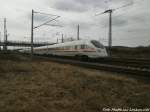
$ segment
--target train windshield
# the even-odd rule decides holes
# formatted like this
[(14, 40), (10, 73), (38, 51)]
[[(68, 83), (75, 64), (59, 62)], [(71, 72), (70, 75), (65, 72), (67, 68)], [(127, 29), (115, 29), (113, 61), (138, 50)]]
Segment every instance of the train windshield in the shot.
[(92, 40), (91, 42), (94, 46), (98, 48), (102, 48), (103, 50), (104, 47), (101, 43), (95, 40)]

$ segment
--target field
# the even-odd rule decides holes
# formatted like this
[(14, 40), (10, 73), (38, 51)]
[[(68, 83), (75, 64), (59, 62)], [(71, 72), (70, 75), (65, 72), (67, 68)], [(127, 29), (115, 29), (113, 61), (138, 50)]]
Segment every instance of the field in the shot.
[(45, 59), (35, 59), (31, 61), (28, 57), (23, 56), (15, 54), (0, 54), (0, 112), (101, 112), (103, 108), (112, 108), (110, 107), (119, 108), (150, 108), (150, 84), (142, 81), (115, 73), (108, 72), (88, 69), (73, 66), (69, 65), (65, 65), (51, 62)]
[(131, 47), (117, 46), (113, 46), (111, 50), (112, 50), (112, 56), (118, 57), (129, 58), (139, 58), (146, 59), (150, 59), (150, 46), (148, 47), (135, 47), (131, 48)]

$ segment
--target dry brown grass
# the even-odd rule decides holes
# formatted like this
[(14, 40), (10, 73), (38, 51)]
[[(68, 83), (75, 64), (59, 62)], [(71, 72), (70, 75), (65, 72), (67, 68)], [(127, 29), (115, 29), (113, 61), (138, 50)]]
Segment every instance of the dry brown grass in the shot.
[(53, 62), (49, 62), (45, 60), (36, 60), (32, 62), (25, 58), (20, 58), (23, 60), (17, 61), (9, 59), (2, 59), (1, 57), (0, 62), (0, 112), (101, 112), (102, 107), (125, 107), (148, 108), (150, 105), (150, 85), (140, 82), (135, 79), (124, 77), (123, 76), (113, 75), (116, 73), (112, 73), (100, 71), (81, 68), (68, 65), (58, 64)]

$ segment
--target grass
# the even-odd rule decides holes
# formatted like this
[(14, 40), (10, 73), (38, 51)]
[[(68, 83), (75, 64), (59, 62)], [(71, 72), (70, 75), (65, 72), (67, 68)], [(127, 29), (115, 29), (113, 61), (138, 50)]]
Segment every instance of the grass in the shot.
[(130, 78), (113, 73), (101, 71), (87, 69), (68, 65), (59, 64), (42, 59), (40, 60), (36, 59), (32, 62), (26, 57), (18, 55), (5, 55), (0, 54), (0, 112), (101, 112), (103, 107), (109, 107), (130, 108), (128, 107), (137, 108), (150, 108), (150, 85), (132, 78)]

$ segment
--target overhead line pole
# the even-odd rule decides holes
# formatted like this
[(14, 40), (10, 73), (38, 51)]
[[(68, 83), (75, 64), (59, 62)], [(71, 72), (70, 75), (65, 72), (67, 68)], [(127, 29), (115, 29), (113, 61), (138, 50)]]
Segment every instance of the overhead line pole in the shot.
[(114, 11), (110, 10), (109, 11), (109, 39), (108, 43), (109, 51), (109, 56), (111, 56), (111, 52), (112, 42), (112, 12)]
[(6, 52), (7, 48), (7, 33), (6, 22), (6, 18), (4, 18), (4, 44), (3, 48)]
[(64, 35), (62, 33), (62, 43), (64, 43)]
[(6, 19), (4, 17), (4, 41), (3, 50), (5, 50), (5, 41), (6, 37), (5, 34), (6, 36), (5, 32), (6, 34), (5, 28), (6, 30), (6, 23), (5, 25), (6, 21), (5, 23)]
[(57, 45), (59, 41), (57, 37)]
[(79, 34), (80, 36), (79, 32), (80, 34), (80, 27), (78, 23), (77, 30), (77, 40), (80, 40)]
[(34, 10), (32, 10), (31, 25), (31, 60), (33, 57), (33, 42), (34, 30)]
[(0, 34), (0, 52), (1, 50), (1, 42), (2, 44), (1, 37), (1, 31)]
[(110, 57), (111, 55), (112, 41), (112, 15), (113, 11), (118, 10), (118, 9), (126, 7), (133, 4), (133, 2), (132, 2), (130, 3), (129, 3), (120, 7), (113, 9), (109, 9), (101, 13), (97, 14), (96, 15), (96, 16), (101, 15), (107, 13), (109, 13), (109, 34), (108, 43), (108, 47), (109, 51), (108, 52)]

